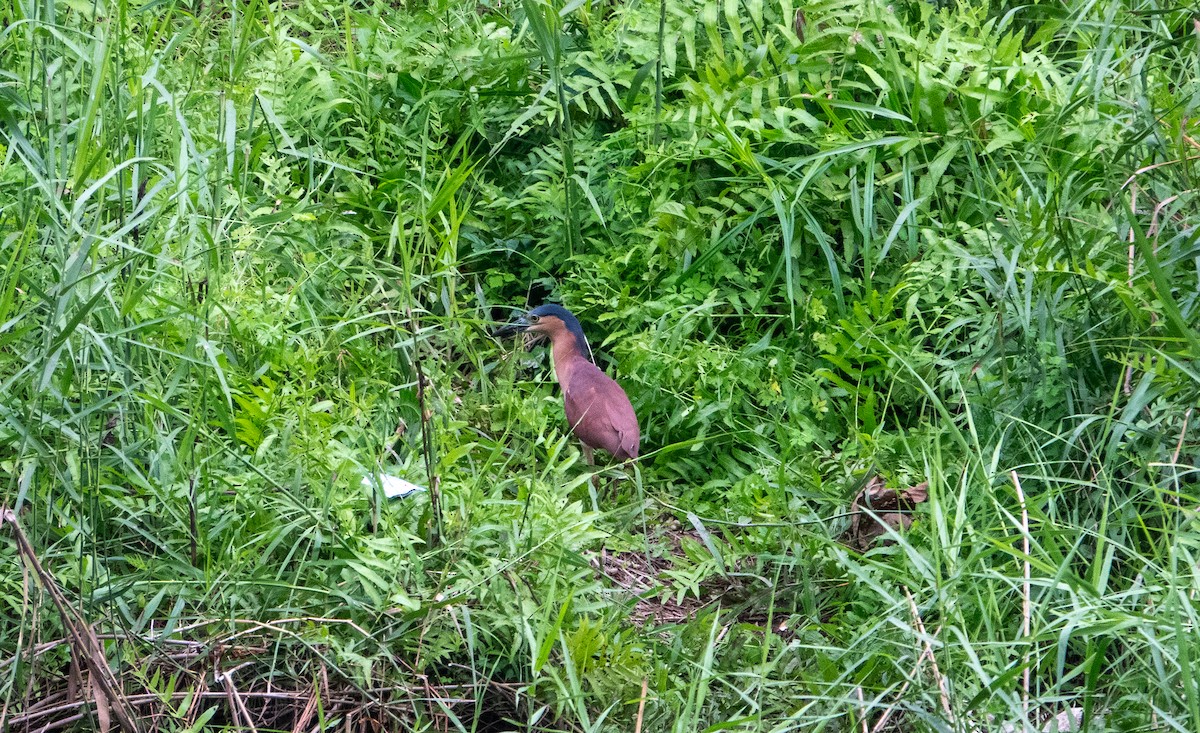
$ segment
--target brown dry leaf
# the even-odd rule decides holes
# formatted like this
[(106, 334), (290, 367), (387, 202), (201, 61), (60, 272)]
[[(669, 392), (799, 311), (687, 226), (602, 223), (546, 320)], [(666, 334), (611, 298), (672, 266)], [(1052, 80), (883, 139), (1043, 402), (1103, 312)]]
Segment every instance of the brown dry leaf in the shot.
[(92, 701), (96, 719), (96, 730), (100, 733), (108, 733), (111, 728), (111, 711), (108, 704), (108, 700), (103, 691), (93, 685), (90, 675), (84, 675), (80, 667), (77, 654), (72, 649), (71, 660), (71, 666), (68, 682), (68, 702), (72, 703), (79, 699), (81, 693), (83, 699)]
[(101, 441), (101, 445), (106, 446), (113, 446), (116, 442), (116, 431), (120, 421), (118, 414), (113, 414), (106, 422), (103, 435)]
[(78, 656), (72, 651), (70, 658), (70, 664), (67, 682), (67, 693), (66, 704), (72, 704), (80, 699), (80, 690), (85, 686), (80, 667)]
[(793, 29), (799, 41), (803, 43), (805, 39), (805, 28), (807, 24), (806, 14), (803, 9), (798, 9), (795, 14), (794, 18)]
[[(877, 540), (885, 535), (889, 527), (897, 531), (907, 530), (912, 524), (911, 510), (918, 504), (928, 499), (928, 481), (904, 490), (887, 488), (882, 478), (876, 475), (870, 480), (853, 500), (850, 511), (851, 517), (850, 527), (842, 537), (849, 545), (861, 551), (869, 549)], [(881, 544), (891, 544), (895, 541), (886, 537)]]
[(98, 688), (92, 688), (95, 694), (93, 698), (94, 702), (97, 722), (97, 731), (100, 733), (109, 733), (111, 726), (112, 712), (110, 707), (108, 698), (102, 689)]

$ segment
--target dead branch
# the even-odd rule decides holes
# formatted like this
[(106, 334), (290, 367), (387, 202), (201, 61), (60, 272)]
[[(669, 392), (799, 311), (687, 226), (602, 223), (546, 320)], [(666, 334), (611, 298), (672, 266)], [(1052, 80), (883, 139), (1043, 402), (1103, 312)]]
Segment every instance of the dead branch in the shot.
[(32, 569), (42, 586), (50, 595), (69, 637), (73, 655), (84, 662), (89, 671), (95, 693), (96, 714), (102, 733), (107, 729), (106, 722), (109, 714), (115, 715), (119, 725), (125, 733), (140, 733), (140, 728), (118, 682), (109, 665), (101, 644), (90, 624), (70, 605), (54, 577), (42, 566), (30, 541), (21, 527), (16, 513), (6, 507), (0, 510), (0, 525), (8, 525), (14, 535), (23, 564)]

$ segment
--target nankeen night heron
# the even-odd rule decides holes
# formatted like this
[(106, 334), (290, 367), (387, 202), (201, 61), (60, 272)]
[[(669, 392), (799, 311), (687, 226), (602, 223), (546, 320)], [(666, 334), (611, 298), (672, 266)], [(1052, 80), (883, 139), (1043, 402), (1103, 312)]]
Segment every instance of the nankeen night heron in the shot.
[(498, 330), (498, 336), (522, 331), (549, 337), (556, 378), (563, 393), (565, 414), (571, 431), (581, 440), (585, 460), (592, 465), (594, 449), (609, 452), (614, 461), (625, 462), (637, 458), (639, 450), (640, 431), (637, 418), (629, 399), (622, 387), (592, 362), (590, 349), (578, 319), (566, 309), (557, 305), (542, 305), (521, 316), (515, 323)]

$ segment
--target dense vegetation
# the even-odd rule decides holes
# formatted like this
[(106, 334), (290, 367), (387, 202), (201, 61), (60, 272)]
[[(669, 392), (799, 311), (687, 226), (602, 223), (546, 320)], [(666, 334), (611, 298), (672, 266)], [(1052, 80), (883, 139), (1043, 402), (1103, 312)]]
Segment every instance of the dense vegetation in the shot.
[[(43, 730), (124, 724), (123, 711), (158, 729), (534, 730), (1031, 731), (1062, 712), (1084, 720), (1088, 730), (1199, 730), (1200, 454), (1200, 214), (1200, 32), (1196, 8), (1133, 0), (942, 3), (873, 0), (612, 2), (608, 0), (391, 3), (372, 0), (6, 2), (0, 5), (0, 501), (0, 548), (0, 728)], [(493, 324), (546, 300), (579, 314), (601, 364), (626, 387), (643, 423), (643, 458), (622, 482), (596, 490), (565, 425), (545, 350), (491, 337)], [(897, 489), (929, 482), (912, 528), (864, 552), (843, 542), (851, 499), (876, 474)], [(432, 490), (387, 503), (360, 481), (379, 467)]]

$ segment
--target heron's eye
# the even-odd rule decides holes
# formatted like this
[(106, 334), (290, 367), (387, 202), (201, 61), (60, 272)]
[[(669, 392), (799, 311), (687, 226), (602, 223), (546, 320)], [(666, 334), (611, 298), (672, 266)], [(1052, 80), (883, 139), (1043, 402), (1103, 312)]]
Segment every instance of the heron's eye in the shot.
[(536, 323), (540, 320), (539, 316), (534, 315), (529, 317), (531, 318), (529, 319), (531, 323)]

